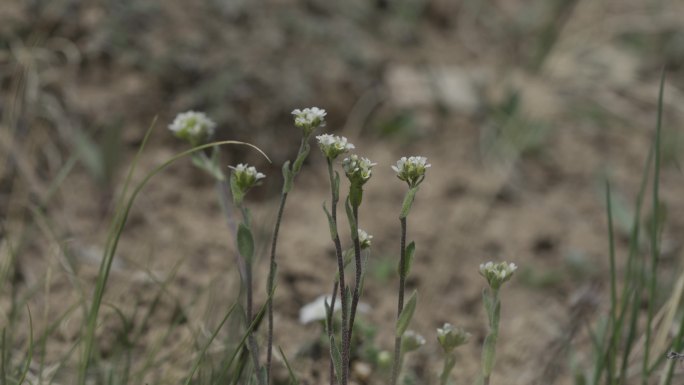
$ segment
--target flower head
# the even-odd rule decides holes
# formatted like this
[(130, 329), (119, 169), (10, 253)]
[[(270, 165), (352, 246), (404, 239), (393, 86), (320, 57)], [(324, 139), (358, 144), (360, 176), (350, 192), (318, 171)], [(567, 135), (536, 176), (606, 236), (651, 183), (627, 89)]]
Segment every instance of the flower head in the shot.
[(257, 171), (255, 167), (240, 163), (236, 166), (228, 166), (233, 170), (231, 174), (231, 178), (235, 180), (232, 183), (241, 190), (243, 194), (247, 192), (252, 187), (259, 184), (261, 179), (265, 179), (265, 175), (262, 173)]
[(508, 281), (512, 276), (517, 267), (514, 263), (501, 262), (495, 263), (491, 261), (480, 265), (479, 272), (487, 281), (490, 287), (495, 290), (498, 290), (504, 282)]
[(437, 338), (439, 343), (443, 349), (445, 353), (451, 353), (455, 348), (468, 342), (471, 336), (471, 334), (467, 332), (462, 328), (454, 328), (450, 323), (445, 323), (442, 328), (437, 328)]
[(358, 229), (358, 235), (360, 247), (361, 249), (365, 249), (370, 248), (371, 244), (371, 239), (372, 241), (373, 236), (369, 234), (365, 231), (361, 229)]
[(426, 169), (432, 166), (427, 163), (427, 158), (420, 156), (412, 156), (410, 157), (403, 157), (399, 160), (398, 160), (396, 165), (391, 166), (393, 170), (397, 173), (397, 177), (401, 180), (406, 181), (410, 187), (414, 187), (421, 183), (425, 176)]
[(188, 111), (177, 115), (172, 124), (168, 126), (175, 136), (188, 141), (194, 146), (200, 145), (208, 141), (213, 135), (215, 131), (216, 123), (211, 120), (203, 112)]
[(322, 151), (328, 159), (333, 160), (337, 158), (340, 155), (349, 151), (350, 150), (355, 148), (355, 146), (347, 141), (347, 138), (328, 134), (321, 134), (323, 135), (316, 136), (316, 138)]
[(324, 127), (326, 123), (325, 121), (326, 111), (317, 107), (313, 107), (309, 108), (306, 108), (302, 110), (298, 109), (293, 110), (291, 114), (295, 116), (294, 122), (296, 126), (301, 128), (304, 130), (304, 134), (308, 137), (312, 131), (319, 127)]
[(360, 157), (354, 153), (342, 161), (342, 165), (346, 175), (351, 182), (362, 185), (368, 181), (372, 175), (372, 167), (377, 164), (372, 162), (369, 159)]
[(407, 330), (402, 337), (402, 351), (406, 352), (410, 352), (416, 350), (425, 344), (426, 342), (425, 338), (421, 335), (417, 333), (412, 330)]

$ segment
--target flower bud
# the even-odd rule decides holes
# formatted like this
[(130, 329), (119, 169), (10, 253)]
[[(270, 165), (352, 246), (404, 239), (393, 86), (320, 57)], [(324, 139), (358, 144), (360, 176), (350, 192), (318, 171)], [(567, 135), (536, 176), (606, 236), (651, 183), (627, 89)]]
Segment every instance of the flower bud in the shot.
[(498, 290), (504, 282), (508, 281), (512, 276), (517, 267), (514, 263), (501, 262), (495, 263), (491, 261), (480, 265), (479, 272), (487, 281), (490, 287), (495, 290)]
[(242, 164), (242, 163), (235, 166), (228, 166), (233, 170), (231, 176), (234, 180), (235, 185), (244, 193), (254, 186), (259, 184), (261, 179), (265, 179), (265, 175), (263, 173), (257, 172), (256, 168), (247, 164)]
[(366, 183), (372, 175), (372, 167), (377, 164), (372, 162), (369, 159), (360, 157), (354, 153), (342, 161), (342, 165), (346, 175), (352, 184), (360, 186)]
[(402, 337), (402, 351), (407, 352), (415, 351), (426, 343), (425, 338), (419, 334), (411, 330), (407, 330)]
[(365, 231), (361, 229), (358, 229), (358, 235), (360, 247), (362, 249), (366, 249), (371, 247), (371, 239), (372, 241), (373, 236), (369, 234)]
[(445, 323), (442, 328), (437, 328), (437, 338), (439, 343), (443, 349), (445, 353), (451, 353), (455, 348), (468, 342), (471, 336), (471, 334), (467, 332), (462, 328), (454, 328), (450, 323)]

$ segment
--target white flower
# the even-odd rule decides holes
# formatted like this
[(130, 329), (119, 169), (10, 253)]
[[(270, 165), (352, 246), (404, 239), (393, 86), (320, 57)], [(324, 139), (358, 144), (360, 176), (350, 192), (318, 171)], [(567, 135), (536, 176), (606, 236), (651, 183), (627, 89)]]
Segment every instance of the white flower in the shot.
[(372, 167), (377, 164), (372, 162), (369, 159), (361, 157), (355, 154), (353, 154), (343, 160), (342, 165), (346, 175), (352, 183), (364, 184), (372, 175)]
[(194, 146), (199, 145), (205, 142), (213, 136), (217, 125), (202, 112), (188, 111), (177, 115), (172, 124), (167, 127), (178, 137), (182, 139), (187, 140)]
[(513, 263), (502, 262), (496, 263), (490, 261), (480, 265), (479, 270), (481, 275), (486, 279), (488, 283), (493, 289), (497, 290), (502, 284), (510, 279), (517, 268), (517, 266)]
[(372, 241), (373, 236), (368, 234), (367, 232), (361, 229), (358, 229), (358, 236), (361, 250), (362, 249), (370, 248), (371, 244), (371, 239)]
[(349, 151), (350, 150), (355, 148), (355, 146), (347, 141), (347, 138), (328, 134), (321, 134), (323, 135), (316, 136), (316, 138), (322, 151), (330, 160), (334, 160), (336, 158), (340, 155)]
[(437, 328), (437, 337), (438, 341), (446, 353), (450, 353), (455, 348), (468, 342), (471, 336), (472, 335), (461, 328), (454, 328), (450, 323), (445, 323), (442, 328)]
[(426, 342), (425, 338), (421, 335), (417, 333), (412, 330), (407, 330), (404, 334), (402, 338), (402, 350), (405, 352), (410, 352), (416, 350), (425, 344)]
[(242, 190), (243, 194), (252, 187), (258, 184), (260, 180), (266, 177), (263, 173), (257, 171), (255, 167), (240, 163), (236, 166), (229, 166), (229, 168), (233, 170), (232, 176), (230, 177), (234, 178), (236, 186)]
[[(327, 302), (330, 306), (331, 304), (332, 296), (328, 295), (321, 295), (312, 302), (304, 306), (300, 309), (299, 316), (299, 322), (302, 324), (307, 324), (314, 321), (321, 321), (327, 318), (325, 303)], [(339, 298), (337, 298), (335, 304), (334, 312), (341, 310), (341, 302)]]
[(393, 170), (397, 173), (397, 177), (401, 180), (406, 181), (410, 187), (414, 187), (421, 183), (424, 178), (427, 167), (428, 169), (432, 165), (427, 163), (427, 158), (420, 156), (412, 156), (410, 157), (403, 157), (397, 161), (396, 166), (391, 166)]
[(317, 107), (312, 107), (310, 108), (306, 108), (302, 110), (298, 109), (293, 110), (291, 114), (295, 116), (295, 120), (294, 122), (296, 126), (302, 128), (307, 136), (315, 129), (319, 127), (324, 127), (326, 123), (325, 121), (326, 111)]

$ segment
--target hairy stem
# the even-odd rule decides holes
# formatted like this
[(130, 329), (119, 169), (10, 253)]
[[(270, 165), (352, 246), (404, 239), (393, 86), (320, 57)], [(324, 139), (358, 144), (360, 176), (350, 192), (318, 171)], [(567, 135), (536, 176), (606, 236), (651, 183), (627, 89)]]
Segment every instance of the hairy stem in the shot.
[[(348, 381), (349, 349), (349, 334), (348, 322), (349, 316), (348, 311), (347, 296), (345, 296), (346, 288), (344, 269), (344, 263), (340, 239), (337, 233), (333, 239), (338, 265), (340, 298), (342, 302), (342, 323), (341, 327), (342, 337), (342, 349), (341, 353), (343, 366), (342, 373), (338, 373), (342, 378), (342, 384), (346, 385)], [(332, 165), (332, 161), (327, 159), (329, 177), (331, 186), (331, 193), (332, 197), (331, 206), (331, 217), (335, 226), (337, 225), (337, 208), (339, 193), (336, 188), (335, 178)]]
[(356, 270), (355, 271), (355, 284), (352, 301), (351, 308), (349, 326), (349, 338), (348, 345), (351, 350), (351, 340), (353, 333), (353, 329), (357, 307), (360, 297), (360, 284), (362, 272), (360, 241), (358, 237), (358, 206), (353, 206), (354, 223), (355, 225), (352, 231), (356, 233), (352, 237), (354, 245), (355, 261)]
[(270, 384), (271, 375), (273, 336), (273, 307), (272, 298), (274, 282), (271, 278), (274, 273), (275, 259), (279, 230), (282, 219), (284, 209), (288, 194), (287, 192), (282, 192), (281, 198), (277, 214), (272, 241), (270, 260), (269, 277), (267, 285), (267, 294), (272, 297), (268, 301), (267, 311), (268, 317), (268, 326), (267, 349), (267, 373), (266, 371), (267, 384)]
[[(331, 298), (330, 308), (327, 317), (328, 331), (327, 329), (328, 340), (330, 343), (331, 338), (334, 333), (333, 317), (335, 308), (336, 297), (338, 289), (339, 284), (338, 280), (334, 282)], [(335, 382), (334, 364), (331, 353), (330, 360), (330, 385), (334, 385)]]
[[(400, 275), (398, 299), (397, 317), (398, 319), (404, 307), (404, 298), (406, 274), (405, 267), (406, 241), (406, 217), (400, 217), (401, 227), (400, 252), (400, 260), (399, 267)], [(401, 369), (401, 336), (397, 336), (395, 339), (394, 361), (391, 378), (391, 384), (396, 385)]]

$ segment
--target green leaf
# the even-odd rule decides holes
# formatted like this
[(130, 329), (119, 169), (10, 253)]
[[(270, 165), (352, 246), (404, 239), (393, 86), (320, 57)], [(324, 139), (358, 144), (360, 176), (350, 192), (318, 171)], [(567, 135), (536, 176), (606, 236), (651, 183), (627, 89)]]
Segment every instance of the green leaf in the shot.
[(339, 385), (342, 385), (342, 359), (339, 347), (335, 341), (334, 335), (330, 335), (330, 345), (331, 355), (333, 362), (337, 379)]
[(414, 201), (415, 197), (416, 194), (419, 189), (417, 185), (416, 187), (410, 188), (407, 192), (404, 199), (400, 216), (400, 219), (406, 218), (408, 215)]
[(400, 267), (399, 275), (406, 277), (410, 272), (410, 271), (415, 253), (415, 242), (412, 241), (405, 249), (404, 265)]
[(335, 175), (333, 181), (333, 196), (335, 201), (338, 201), (339, 199), (339, 194), (340, 178), (339, 174), (336, 170), (335, 173)]
[(354, 240), (358, 237), (358, 229), (355, 216), (354, 215), (352, 207), (350, 200), (350, 197), (348, 197), (345, 202), (345, 207), (348, 220), (350, 228), (350, 233), (353, 241)]
[(363, 197), (363, 188), (361, 184), (352, 182), (350, 186), (349, 195), (349, 200), (352, 206), (357, 207), (361, 205)]
[(483, 375), (487, 376), (491, 375), (493, 368), (495, 360), (495, 351), (497, 340), (497, 333), (490, 333), (485, 339), (483, 346), (482, 361), (482, 365)]
[(281, 347), (279, 346), (278, 345), (278, 349), (287, 369), (289, 374), (290, 385), (298, 385), (299, 383), (298, 379), (294, 373), (292, 368), (283, 351)]
[(299, 153), (293, 165), (292, 169), (292, 173), (295, 175), (299, 173), (304, 162), (310, 151), (310, 146), (308, 142), (309, 141), (304, 141), (301, 148)]
[(289, 193), (292, 187), (294, 177), (291, 169), (290, 168), (290, 161), (288, 160), (283, 164), (282, 169), (282, 170), (284, 181), (282, 193)]
[(323, 202), (323, 209), (327, 217), (329, 225), (330, 232), (332, 239), (336, 239), (338, 237), (337, 226), (334, 221), (331, 215), (325, 205), (325, 202)]
[(417, 292), (415, 289), (406, 303), (397, 321), (396, 330), (396, 337), (402, 337), (409, 325), (414, 314), (417, 302)]
[(240, 253), (245, 259), (250, 265), (253, 261), (254, 251), (254, 242), (252, 234), (249, 228), (245, 224), (241, 223), (238, 228), (237, 237), (238, 249)]

